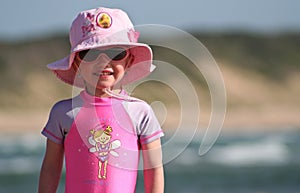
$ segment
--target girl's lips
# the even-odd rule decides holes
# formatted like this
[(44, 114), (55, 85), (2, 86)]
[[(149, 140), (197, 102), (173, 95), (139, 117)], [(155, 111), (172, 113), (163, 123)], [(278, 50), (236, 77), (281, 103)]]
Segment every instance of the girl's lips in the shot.
[(99, 76), (108, 76), (113, 75), (113, 72), (109, 70), (104, 70), (100, 72), (97, 72), (93, 73), (94, 75)]

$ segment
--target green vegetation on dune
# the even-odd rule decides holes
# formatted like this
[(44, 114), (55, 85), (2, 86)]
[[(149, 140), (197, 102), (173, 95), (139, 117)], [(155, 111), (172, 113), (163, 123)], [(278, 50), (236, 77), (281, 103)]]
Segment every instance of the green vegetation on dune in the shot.
[(225, 35), (195, 35), (210, 51), (218, 60), (227, 64), (233, 67), (237, 66), (238, 67), (261, 73), (269, 78), (276, 80), (279, 79), (284, 79), (291, 71), (300, 70), (300, 34), (266, 35), (254, 35), (232, 34)]

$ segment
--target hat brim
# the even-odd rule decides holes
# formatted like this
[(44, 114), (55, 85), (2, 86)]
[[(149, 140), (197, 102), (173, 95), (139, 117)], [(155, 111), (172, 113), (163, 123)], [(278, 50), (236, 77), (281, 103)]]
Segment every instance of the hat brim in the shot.
[(81, 47), (80, 45), (73, 49), (73, 52), (68, 56), (62, 59), (52, 63), (48, 64), (47, 67), (55, 73), (58, 78), (68, 84), (81, 88), (85, 87), (83, 79), (78, 77), (76, 70), (72, 66), (73, 60), (74, 62), (75, 53), (82, 50), (105, 47), (112, 46), (125, 46), (129, 48), (132, 56), (133, 54), (134, 59), (131, 64), (127, 68), (125, 73), (122, 79), (118, 84), (122, 85), (126, 85), (141, 79), (147, 76), (153, 71), (155, 67), (152, 63), (152, 57), (153, 57), (151, 48), (147, 45), (142, 43), (129, 43), (131, 44), (125, 43), (113, 43), (101, 44), (101, 46), (95, 44), (91, 45), (86, 45)]

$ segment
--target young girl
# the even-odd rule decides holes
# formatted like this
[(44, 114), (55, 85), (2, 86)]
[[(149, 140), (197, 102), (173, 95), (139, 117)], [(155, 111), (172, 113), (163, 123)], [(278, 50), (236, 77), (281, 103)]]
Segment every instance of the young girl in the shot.
[(142, 150), (145, 192), (150, 193), (162, 193), (164, 188), (164, 182), (160, 139), (163, 135), (161, 128), (150, 106), (141, 100), (128, 96), (121, 86), (140, 79), (146, 76), (154, 69), (152, 63), (152, 51), (148, 45), (137, 43), (138, 35), (126, 13), (118, 9), (99, 8), (81, 12), (73, 22), (70, 31), (71, 54), (65, 58), (47, 65), (61, 80), (69, 84), (80, 88), (84, 88), (78, 96), (56, 103), (51, 110), (48, 122), (42, 132), (47, 138), (47, 147), (41, 170), (39, 184), (39, 193), (55, 193), (60, 179), (64, 156), (66, 164), (66, 182), (65, 193), (133, 193), (135, 190), (139, 158), (139, 150)]

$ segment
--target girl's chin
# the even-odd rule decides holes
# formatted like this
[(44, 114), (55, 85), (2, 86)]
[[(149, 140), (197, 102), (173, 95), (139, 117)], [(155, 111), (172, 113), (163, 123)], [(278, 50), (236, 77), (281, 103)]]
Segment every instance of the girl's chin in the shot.
[(101, 89), (110, 88), (114, 85), (112, 81), (98, 81), (98, 82), (90, 84), (89, 85), (90, 88), (99, 89)]
[(86, 89), (91, 93), (103, 93), (104, 95), (105, 91), (103, 90), (108, 89), (109, 89), (113, 86), (109, 84), (98, 84), (96, 85), (92, 85), (94, 86), (90, 85), (86, 86)]
[(87, 86), (89, 89), (90, 90), (95, 90), (93, 91), (97, 90), (98, 91), (106, 89), (110, 89), (114, 87), (115, 83), (115, 81), (106, 81), (100, 80), (102, 81), (98, 81), (96, 84), (95, 82), (90, 84), (87, 84)]
[(96, 87), (96, 89), (103, 89), (101, 90), (105, 89), (108, 89), (112, 87), (114, 85), (110, 84), (98, 84)]

